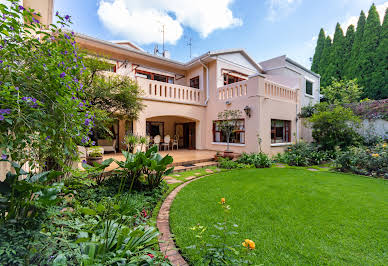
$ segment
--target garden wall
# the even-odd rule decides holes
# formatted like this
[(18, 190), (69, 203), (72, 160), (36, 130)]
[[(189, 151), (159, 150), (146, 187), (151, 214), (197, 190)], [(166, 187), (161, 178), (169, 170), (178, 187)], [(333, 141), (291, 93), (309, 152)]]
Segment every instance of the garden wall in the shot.
[(365, 137), (372, 136), (379, 136), (383, 138), (384, 139), (388, 139), (388, 121), (382, 119), (370, 120), (366, 119), (362, 121), (361, 127), (358, 131), (361, 135)]

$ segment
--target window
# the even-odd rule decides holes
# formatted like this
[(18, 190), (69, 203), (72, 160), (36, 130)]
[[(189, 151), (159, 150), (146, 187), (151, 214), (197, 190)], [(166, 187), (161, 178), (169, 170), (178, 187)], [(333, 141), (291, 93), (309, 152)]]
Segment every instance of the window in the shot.
[(311, 95), (313, 95), (313, 83), (307, 80), (306, 81), (306, 94)]
[(158, 74), (141, 70), (136, 70), (136, 76), (152, 80), (174, 84), (174, 77), (167, 76), (160, 74)]
[(190, 87), (199, 89), (199, 76), (197, 76), (195, 77), (190, 79)]
[(146, 135), (149, 136), (154, 137), (157, 135), (161, 135), (159, 136), (164, 137), (164, 122), (162, 122), (146, 121)]
[(291, 121), (283, 120), (271, 120), (271, 143), (286, 143), (291, 141)]
[[(239, 121), (238, 119), (237, 125), (234, 132), (231, 134), (230, 139), (230, 143), (244, 144), (245, 142), (245, 124), (244, 119), (240, 119)], [(217, 124), (217, 121), (213, 121), (213, 141), (216, 142), (222, 142), (226, 143), (226, 135), (222, 132)]]
[(226, 85), (234, 83), (245, 80), (245, 79), (235, 76), (231, 75), (227, 73), (224, 73), (224, 85)]

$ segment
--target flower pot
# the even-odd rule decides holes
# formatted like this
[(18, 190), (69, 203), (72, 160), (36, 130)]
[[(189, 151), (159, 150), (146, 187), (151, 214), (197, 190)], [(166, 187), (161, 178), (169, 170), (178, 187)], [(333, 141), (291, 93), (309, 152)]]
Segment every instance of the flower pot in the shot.
[(233, 159), (234, 158), (233, 151), (224, 151), (224, 153), (223, 157), (226, 158)]
[(94, 162), (95, 163), (101, 164), (103, 160), (103, 157), (101, 156), (97, 157), (87, 157), (86, 160), (87, 164), (93, 166), (94, 166)]

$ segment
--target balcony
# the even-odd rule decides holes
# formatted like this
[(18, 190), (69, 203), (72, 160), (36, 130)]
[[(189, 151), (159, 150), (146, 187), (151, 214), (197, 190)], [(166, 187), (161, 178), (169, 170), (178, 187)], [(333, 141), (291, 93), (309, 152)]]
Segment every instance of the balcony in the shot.
[(204, 94), (202, 90), (181, 85), (173, 84), (137, 77), (136, 80), (140, 88), (142, 88), (143, 92), (142, 98), (145, 99), (161, 101), (187, 104), (198, 105), (204, 105)]
[(284, 101), (298, 103), (298, 91), (295, 89), (289, 88), (283, 85), (276, 83), (264, 78), (264, 77), (257, 76), (250, 79), (243, 81), (238, 82), (221, 87), (217, 88), (217, 94), (218, 100), (223, 101), (231, 99), (235, 99), (252, 96), (261, 96), (272, 99), (276, 99)]

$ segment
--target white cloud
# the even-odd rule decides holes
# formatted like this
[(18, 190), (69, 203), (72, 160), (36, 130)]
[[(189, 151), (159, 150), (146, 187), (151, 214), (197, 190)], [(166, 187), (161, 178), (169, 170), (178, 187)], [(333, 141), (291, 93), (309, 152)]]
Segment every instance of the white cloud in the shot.
[(194, 1), (190, 0), (101, 0), (99, 4), (98, 15), (104, 25), (115, 34), (121, 34), (133, 41), (142, 44), (147, 44), (155, 42), (162, 43), (161, 27), (165, 24), (165, 42), (175, 44), (181, 37), (183, 33), (183, 26), (189, 27), (200, 33), (202, 37), (206, 38), (209, 34), (218, 29), (225, 29), (230, 27), (242, 25), (242, 21), (234, 17), (232, 12), (229, 7), (233, 0), (198, 0)]
[(271, 21), (275, 21), (286, 16), (295, 10), (298, 5), (303, 1), (301, 0), (268, 0), (267, 3), (269, 7), (269, 12), (267, 18)]

